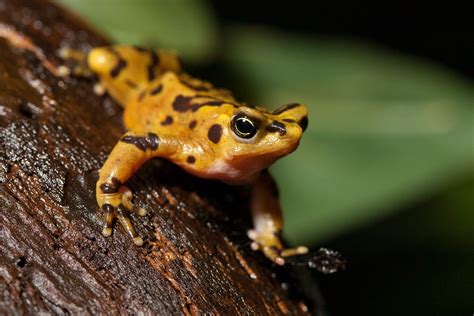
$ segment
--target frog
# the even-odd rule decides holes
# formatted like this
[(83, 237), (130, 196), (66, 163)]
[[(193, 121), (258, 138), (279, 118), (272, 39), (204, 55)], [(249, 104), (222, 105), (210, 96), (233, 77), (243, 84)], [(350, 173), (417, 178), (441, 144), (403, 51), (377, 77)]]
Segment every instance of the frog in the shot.
[(251, 249), (260, 251), (269, 259), (278, 265), (284, 265), (286, 258), (307, 253), (309, 248), (302, 246), (285, 248), (282, 238), (283, 221), (277, 186), (267, 167), (296, 149), (308, 124), (308, 107), (299, 103), (288, 103), (272, 111), (260, 106), (253, 106), (237, 101), (229, 90), (218, 88), (206, 81), (193, 77), (184, 71), (182, 63), (175, 52), (159, 49), (150, 49), (128, 45), (111, 45), (91, 48), (87, 53), (69, 48), (60, 48), (59, 55), (65, 62), (69, 61), (73, 66), (62, 66), (58, 73), (62, 76), (74, 75), (94, 78), (97, 82), (93, 90), (98, 94), (108, 93), (123, 109), (123, 121), (126, 131), (113, 148), (100, 170), (96, 188), (96, 200), (104, 215), (102, 235), (111, 236), (115, 219), (119, 222), (137, 246), (143, 245), (144, 241), (137, 233), (130, 218), (131, 212), (143, 217), (147, 211), (133, 203), (133, 193), (125, 184), (143, 164), (153, 158), (163, 158), (177, 165), (189, 174), (206, 179), (218, 180), (231, 185), (249, 185), (250, 207), (253, 227), (246, 233), (251, 240)]

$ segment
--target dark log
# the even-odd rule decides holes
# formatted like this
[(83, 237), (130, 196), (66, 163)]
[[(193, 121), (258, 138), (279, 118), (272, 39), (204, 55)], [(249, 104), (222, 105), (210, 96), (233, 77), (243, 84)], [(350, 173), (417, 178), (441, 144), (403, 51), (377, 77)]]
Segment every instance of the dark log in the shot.
[(144, 219), (133, 218), (138, 230), (147, 241), (145, 247), (136, 247), (118, 225), (111, 238), (101, 236), (102, 215), (96, 204), (94, 190), (98, 170), (109, 152), (124, 131), (121, 122), (121, 110), (110, 98), (93, 95), (91, 81), (73, 78), (62, 79), (54, 75), (55, 67), (61, 63), (55, 52), (62, 46), (86, 50), (107, 42), (76, 16), (53, 4), (40, 0), (0, 1), (0, 278), (0, 314), (29, 314), (41, 312), (63, 314), (129, 313), (190, 314), (306, 314), (305, 301), (295, 288), (283, 286), (277, 269), (259, 253), (251, 252), (245, 233), (250, 226), (246, 191), (190, 176), (166, 161), (155, 160), (147, 164), (129, 183), (136, 196), (136, 202), (150, 212)]

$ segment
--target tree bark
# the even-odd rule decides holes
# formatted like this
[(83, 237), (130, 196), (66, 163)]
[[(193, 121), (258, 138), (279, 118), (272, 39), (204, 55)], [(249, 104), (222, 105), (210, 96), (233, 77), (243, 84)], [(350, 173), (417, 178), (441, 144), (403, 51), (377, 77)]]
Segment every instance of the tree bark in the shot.
[(137, 229), (147, 242), (144, 247), (136, 247), (117, 224), (111, 238), (101, 236), (102, 215), (96, 204), (94, 191), (98, 170), (124, 130), (121, 124), (121, 109), (108, 97), (97, 97), (92, 91), (92, 82), (84, 79), (60, 78), (54, 75), (55, 67), (61, 63), (55, 52), (62, 46), (86, 50), (107, 42), (76, 16), (54, 4), (39, 0), (0, 0), (0, 274), (0, 314), (28, 314), (41, 312), (63, 314), (127, 313), (192, 314), (307, 314), (304, 300), (294, 287), (281, 286), (280, 274), (262, 255), (251, 251), (245, 233), (250, 226), (246, 191), (190, 176), (166, 161), (154, 160), (147, 164), (128, 184), (135, 193), (135, 201), (150, 212), (145, 218), (134, 219)]

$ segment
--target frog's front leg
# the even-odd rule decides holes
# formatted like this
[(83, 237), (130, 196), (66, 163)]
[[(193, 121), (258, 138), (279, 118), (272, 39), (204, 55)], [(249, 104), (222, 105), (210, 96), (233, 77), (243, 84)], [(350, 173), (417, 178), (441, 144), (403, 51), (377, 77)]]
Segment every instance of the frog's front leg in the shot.
[(124, 184), (146, 161), (153, 157), (164, 155), (170, 148), (168, 140), (153, 133), (149, 133), (139, 134), (130, 132), (125, 134), (115, 146), (99, 173), (99, 179), (96, 186), (96, 198), (100, 208), (104, 211), (105, 219), (103, 230), (103, 236), (110, 236), (112, 232), (113, 219), (117, 218), (121, 224), (132, 238), (135, 244), (139, 246), (143, 244), (143, 240), (136, 232), (130, 220), (129, 212), (134, 212), (141, 216), (145, 215), (145, 210), (132, 204), (132, 193)]
[(280, 238), (282, 227), (282, 217), (281, 210), (278, 198), (278, 190), (275, 182), (267, 170), (264, 170), (258, 178), (253, 182), (251, 194), (251, 205), (252, 217), (254, 224), (254, 228), (248, 232), (248, 236), (253, 240), (252, 247), (253, 250), (261, 250), (265, 256), (274, 262), (283, 266), (285, 262), (284, 258), (290, 256), (304, 254), (308, 252), (308, 248), (303, 246), (292, 248), (285, 248)]

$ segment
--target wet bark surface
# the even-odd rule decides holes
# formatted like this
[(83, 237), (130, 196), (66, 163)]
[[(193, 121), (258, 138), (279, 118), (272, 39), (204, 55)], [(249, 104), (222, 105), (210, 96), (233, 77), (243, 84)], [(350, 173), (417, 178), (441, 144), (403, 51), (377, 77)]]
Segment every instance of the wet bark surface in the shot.
[(61, 63), (55, 52), (62, 46), (86, 50), (107, 42), (77, 17), (57, 6), (40, 0), (0, 1), (0, 314), (25, 313), (134, 313), (138, 312), (168, 314), (305, 314), (305, 304), (311, 304), (295, 291), (297, 286), (281, 286), (293, 282), (282, 278), (273, 265), (260, 254), (251, 251), (245, 232), (250, 226), (246, 191), (193, 177), (166, 161), (154, 160), (147, 164), (127, 183), (135, 194), (135, 202), (149, 211), (145, 218), (132, 218), (139, 232), (146, 242), (145, 247), (136, 247), (117, 224), (112, 237), (106, 238), (101, 235), (102, 215), (96, 204), (94, 191), (98, 170), (112, 148), (124, 131), (121, 121), (121, 110), (110, 98), (93, 95), (91, 81), (73, 78), (60, 78), (54, 75), (55, 67)]

